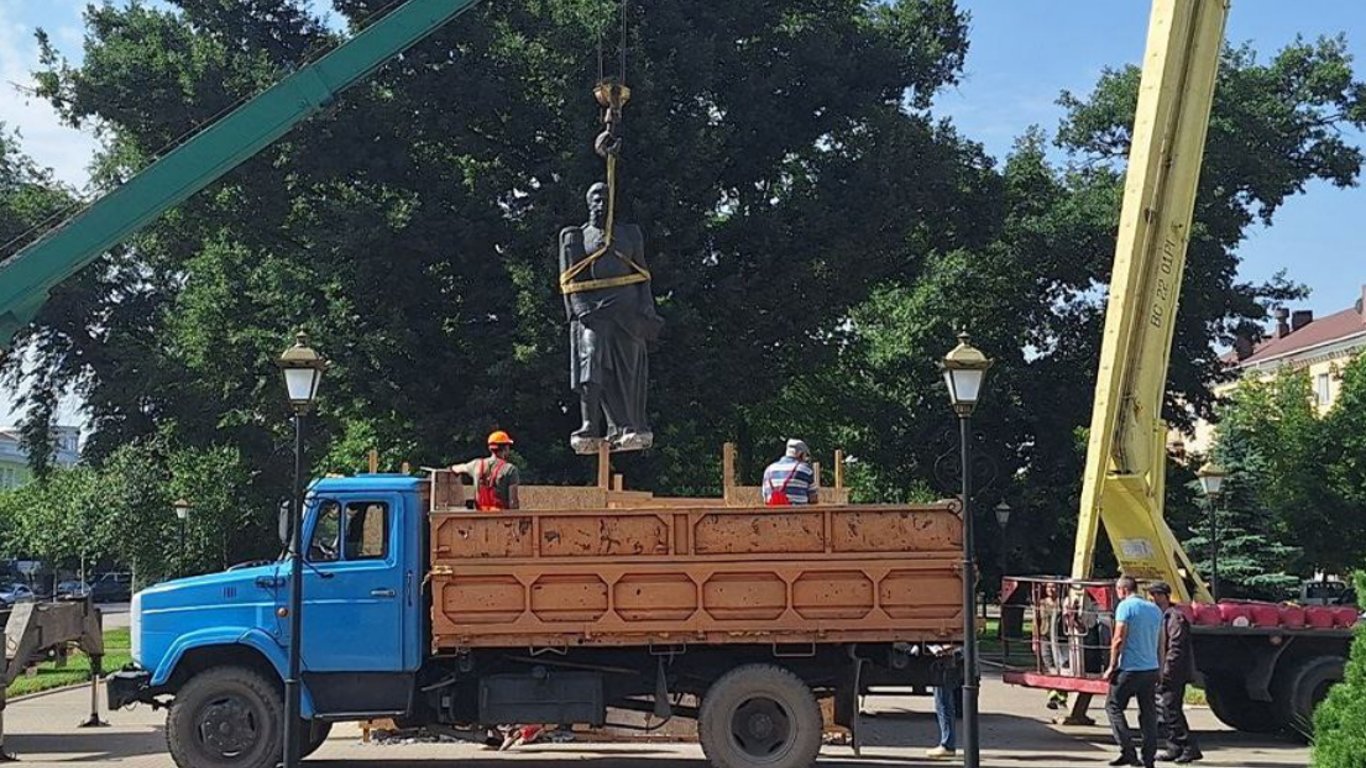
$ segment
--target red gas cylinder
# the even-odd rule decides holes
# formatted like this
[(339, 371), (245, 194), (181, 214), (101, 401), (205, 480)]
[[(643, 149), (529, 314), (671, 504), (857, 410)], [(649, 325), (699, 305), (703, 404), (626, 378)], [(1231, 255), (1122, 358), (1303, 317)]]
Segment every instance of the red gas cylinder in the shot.
[(1333, 609), (1323, 606), (1309, 606), (1305, 607), (1306, 623), (1310, 628), (1319, 629), (1325, 629), (1334, 627), (1334, 613)]
[(1218, 606), (1212, 604), (1202, 603), (1193, 604), (1195, 618), (1194, 623), (1198, 625), (1209, 626), (1217, 626), (1223, 621)]
[(1280, 622), (1283, 627), (1294, 629), (1299, 629), (1304, 627), (1306, 622), (1305, 610), (1302, 606), (1294, 605), (1284, 605), (1280, 607)]
[(1337, 627), (1350, 628), (1355, 626), (1359, 619), (1360, 614), (1355, 606), (1338, 606), (1333, 608), (1334, 623)]
[(1236, 603), (1223, 602), (1218, 605), (1222, 623), (1236, 626), (1245, 627), (1251, 624), (1250, 612), (1247, 605)]
[(1256, 627), (1276, 627), (1280, 625), (1280, 609), (1277, 604), (1258, 602), (1245, 605), (1249, 613), (1252, 625)]

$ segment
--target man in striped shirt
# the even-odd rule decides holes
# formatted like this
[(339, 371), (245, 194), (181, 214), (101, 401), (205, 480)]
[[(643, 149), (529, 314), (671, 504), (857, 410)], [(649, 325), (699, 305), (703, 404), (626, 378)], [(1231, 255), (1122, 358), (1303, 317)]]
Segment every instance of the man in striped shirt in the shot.
[(763, 474), (762, 495), (765, 505), (772, 506), (804, 505), (818, 503), (818, 491), (807, 445), (801, 439), (790, 439), (787, 443), (785, 456), (768, 466)]

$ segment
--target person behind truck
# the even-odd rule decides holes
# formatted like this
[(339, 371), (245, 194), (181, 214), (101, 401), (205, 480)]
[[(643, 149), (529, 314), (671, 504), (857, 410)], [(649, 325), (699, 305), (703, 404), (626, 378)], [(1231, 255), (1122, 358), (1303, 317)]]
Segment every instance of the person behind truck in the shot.
[(489, 456), (454, 465), (450, 469), (454, 472), (470, 476), (475, 484), (476, 494), (475, 499), (476, 509), (483, 511), (493, 511), (519, 508), (518, 488), (519, 484), (519, 473), (517, 467), (510, 462), (509, 457), (514, 442), (506, 431), (498, 430), (491, 433), (488, 438)]
[(1186, 616), (1171, 600), (1171, 586), (1165, 582), (1157, 581), (1148, 586), (1147, 591), (1152, 601), (1163, 613), (1163, 628), (1159, 638), (1159, 680), (1156, 688), (1159, 723), (1167, 742), (1168, 751), (1159, 756), (1158, 760), (1188, 763), (1202, 759), (1203, 755), (1193, 737), (1183, 710), (1186, 686), (1193, 680), (1196, 672), (1190, 624)]
[(764, 504), (768, 506), (783, 506), (813, 504), (818, 503), (818, 491), (807, 445), (801, 439), (791, 439), (787, 441), (785, 455), (767, 467), (763, 475), (762, 494)]

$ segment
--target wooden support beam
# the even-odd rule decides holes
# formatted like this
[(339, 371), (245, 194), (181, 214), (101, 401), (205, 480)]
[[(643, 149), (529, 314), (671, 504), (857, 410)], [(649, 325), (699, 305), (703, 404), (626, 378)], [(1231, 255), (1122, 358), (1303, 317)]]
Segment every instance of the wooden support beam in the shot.
[(378, 462), (379, 458), (377, 449), (371, 448), (368, 453), (368, 471), (370, 474), (374, 474), (378, 473)]
[(401, 465), (401, 473), (405, 475), (410, 474), (410, 462), (404, 461)]
[(841, 491), (844, 487), (844, 469), (845, 461), (843, 449), (836, 449), (834, 456), (834, 488)]
[(735, 459), (736, 447), (734, 443), (730, 442), (726, 442), (723, 446), (723, 463), (722, 467), (723, 477), (723, 498), (729, 500), (732, 495), (732, 490), (736, 485)]
[(610, 445), (605, 439), (599, 443), (597, 457), (598, 455), (598, 462), (597, 485), (604, 490), (610, 490), (611, 477), (610, 454)]
[(624, 476), (621, 474), (612, 474), (612, 491), (624, 491)]

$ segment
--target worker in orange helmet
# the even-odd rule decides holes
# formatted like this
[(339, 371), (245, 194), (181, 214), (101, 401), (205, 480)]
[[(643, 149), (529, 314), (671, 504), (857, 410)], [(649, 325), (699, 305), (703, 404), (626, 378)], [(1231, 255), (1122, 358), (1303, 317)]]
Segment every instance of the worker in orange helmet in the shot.
[(518, 468), (508, 460), (514, 441), (505, 430), (496, 430), (487, 437), (489, 456), (452, 466), (451, 471), (472, 477), (476, 490), (476, 509), (483, 511), (494, 511), (519, 508), (518, 488), (520, 480)]

